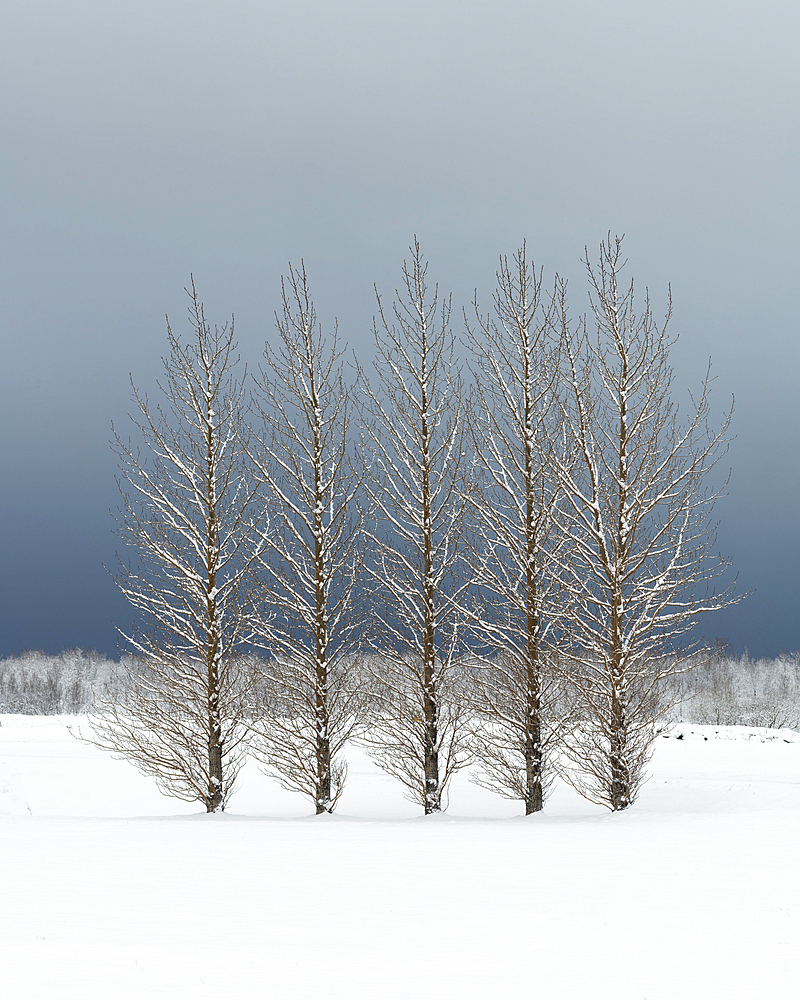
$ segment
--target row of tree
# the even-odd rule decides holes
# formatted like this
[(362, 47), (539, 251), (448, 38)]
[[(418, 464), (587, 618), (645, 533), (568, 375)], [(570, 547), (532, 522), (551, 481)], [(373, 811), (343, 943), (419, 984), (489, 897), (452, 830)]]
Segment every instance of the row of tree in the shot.
[(348, 380), (338, 333), (325, 334), (317, 320), (304, 268), (289, 268), (277, 322), (279, 338), (248, 388), (230, 325), (211, 329), (192, 283), (190, 314), (194, 337), (184, 345), (171, 331), (159, 406), (135, 389), (137, 444), (115, 434), (122, 498), (118, 532), (140, 558), (120, 566), (118, 585), (140, 614), (141, 627), (125, 637), (132, 651), (123, 691), (94, 717), (98, 743), (129, 756), (170, 794), (223, 809), (247, 751), (288, 787), (311, 795), (318, 813), (333, 810), (345, 783), (344, 745), (354, 737), (364, 742), (381, 767), (398, 778), (427, 814), (442, 809), (451, 775), (477, 757), (486, 785), (524, 802), (527, 814), (542, 809), (557, 758), (581, 793), (616, 810), (631, 804), (644, 775), (667, 676), (683, 668), (677, 647), (701, 614), (731, 602), (730, 588), (716, 594), (712, 583), (727, 564), (714, 553), (715, 533), (710, 517), (718, 493), (706, 476), (723, 452), (730, 413), (718, 429), (709, 428), (708, 372), (683, 421), (671, 397), (669, 317), (657, 323), (647, 298), (636, 313), (633, 284), (622, 285), (622, 239), (607, 239), (595, 265), (586, 257), (592, 320), (570, 318), (564, 281), (548, 289), (523, 249), (500, 262), (492, 309), (464, 322), (469, 380), (459, 366), (449, 303), (427, 287), (426, 264), (415, 240), (392, 307), (376, 300), (374, 377), (359, 366)]

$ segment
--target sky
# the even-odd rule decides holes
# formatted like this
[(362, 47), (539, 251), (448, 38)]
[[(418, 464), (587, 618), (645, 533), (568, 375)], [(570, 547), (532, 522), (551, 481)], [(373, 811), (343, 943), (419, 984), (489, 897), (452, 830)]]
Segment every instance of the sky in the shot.
[(28, 649), (96, 648), (112, 655), (132, 616), (110, 575), (118, 546), (111, 512), (119, 506), (110, 425), (125, 430), (131, 410), (130, 381), (152, 390), (166, 349), (166, 313), (176, 333), (187, 333), (185, 287), (193, 276), (212, 322), (234, 318), (241, 354), (253, 370), (273, 329), (287, 262), (304, 259), (320, 319), (365, 359), (371, 351), (375, 290), (391, 298), (414, 234), (429, 261), (429, 279), (452, 296), (456, 318), (475, 295), (489, 303), (499, 254), (512, 254), (524, 240), (538, 266), (569, 279), (573, 315), (588, 308), (582, 261), (585, 246), (594, 260), (606, 233), (624, 234), (630, 274), (662, 313), (672, 288), (675, 398), (684, 406), (712, 359), (716, 417), (735, 399), (727, 497), (717, 505), (719, 550), (730, 559), (746, 600), (703, 621), (702, 632), (758, 656), (800, 649), (798, 294), (800, 271), (800, 7), (786, 2), (566, 0), (556, 2), (375, 0), (190, 0), (5, 0), (0, 8), (0, 417), (0, 657)]

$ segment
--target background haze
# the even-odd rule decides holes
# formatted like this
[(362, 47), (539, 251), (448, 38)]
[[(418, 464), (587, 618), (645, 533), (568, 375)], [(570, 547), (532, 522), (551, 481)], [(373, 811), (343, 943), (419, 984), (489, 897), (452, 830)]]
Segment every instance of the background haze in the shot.
[(453, 295), (456, 320), (475, 292), (488, 305), (499, 253), (512, 254), (524, 238), (536, 262), (569, 278), (573, 316), (587, 309), (581, 258), (586, 244), (593, 259), (606, 232), (625, 233), (630, 274), (662, 314), (670, 282), (674, 300), (676, 398), (683, 402), (713, 358), (717, 417), (736, 395), (729, 496), (718, 506), (720, 551), (731, 557), (748, 600), (705, 621), (704, 629), (760, 656), (800, 647), (798, 600), (798, 287), (800, 252), (799, 8), (782, 2), (465, 2), (282, 2), (116, 2), (5, 0), (0, 11), (0, 507), (4, 529), (0, 585), (0, 656), (33, 646), (53, 652), (73, 645), (115, 651), (114, 621), (125, 628), (131, 616), (101, 564), (114, 565), (115, 462), (108, 446), (111, 421), (127, 434), (131, 373), (139, 386), (152, 389), (166, 345), (164, 313), (181, 336), (187, 332), (185, 287), (192, 272), (211, 321), (221, 323), (234, 312), (242, 356), (254, 369), (270, 336), (286, 261), (305, 258), (319, 314), (363, 357), (369, 357), (375, 283), (388, 299), (399, 281), (401, 261), (415, 232), (430, 263), (429, 277)]

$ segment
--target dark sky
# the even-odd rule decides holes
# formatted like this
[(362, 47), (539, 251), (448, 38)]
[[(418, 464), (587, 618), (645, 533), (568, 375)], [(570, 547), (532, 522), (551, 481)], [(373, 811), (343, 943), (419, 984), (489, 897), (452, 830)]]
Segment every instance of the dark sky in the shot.
[(0, 584), (0, 657), (28, 648), (94, 647), (115, 652), (113, 621), (126, 625), (130, 615), (101, 565), (114, 563), (115, 462), (108, 446), (111, 421), (124, 428), (129, 410), (129, 373), (145, 388), (153, 385), (166, 344), (164, 313), (185, 332), (185, 287), (192, 272), (210, 318), (222, 323), (233, 311), (242, 354), (254, 366), (273, 328), (282, 272), (304, 257), (321, 318), (357, 350), (369, 351), (374, 282), (390, 297), (414, 233), (430, 261), (430, 277), (453, 295), (457, 313), (477, 293), (488, 303), (499, 253), (512, 254), (524, 238), (536, 262), (569, 278), (573, 314), (586, 310), (583, 246), (594, 256), (606, 232), (625, 233), (631, 273), (662, 312), (670, 283), (674, 301), (676, 397), (683, 402), (712, 357), (718, 413), (736, 396), (729, 496), (718, 506), (720, 550), (732, 558), (748, 600), (705, 621), (704, 631), (760, 656), (800, 647), (798, 296), (800, 272), (800, 7), (784, 2), (570, 2), (310, 0), (114, 0), (5, 0), (0, 7), (0, 498), (3, 538)]

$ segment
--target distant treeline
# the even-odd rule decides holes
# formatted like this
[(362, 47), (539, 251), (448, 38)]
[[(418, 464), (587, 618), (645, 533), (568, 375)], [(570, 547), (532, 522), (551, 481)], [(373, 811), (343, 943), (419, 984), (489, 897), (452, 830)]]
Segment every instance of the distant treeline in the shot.
[[(672, 678), (672, 719), (696, 724), (731, 725), (800, 729), (800, 652), (785, 652), (774, 658), (753, 659), (746, 653), (737, 657), (724, 648), (702, 657), (687, 672)], [(40, 651), (29, 651), (0, 661), (0, 713), (33, 715), (84, 714), (90, 712), (101, 699), (112, 697), (118, 689), (123, 661), (115, 661), (95, 651), (72, 649), (53, 656)]]
[(753, 659), (746, 653), (738, 657), (723, 649), (710, 656), (698, 657), (697, 665), (687, 672), (672, 679), (675, 695), (673, 715), (676, 720), (698, 724), (800, 729), (800, 652), (783, 652), (773, 659), (767, 658)]
[(0, 713), (33, 715), (82, 714), (89, 712), (103, 696), (113, 694), (122, 665), (93, 650), (71, 649), (56, 655), (48, 655), (42, 651), (31, 650), (0, 661)]

